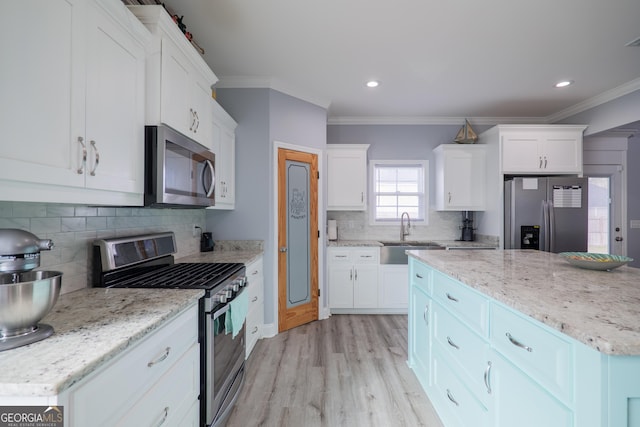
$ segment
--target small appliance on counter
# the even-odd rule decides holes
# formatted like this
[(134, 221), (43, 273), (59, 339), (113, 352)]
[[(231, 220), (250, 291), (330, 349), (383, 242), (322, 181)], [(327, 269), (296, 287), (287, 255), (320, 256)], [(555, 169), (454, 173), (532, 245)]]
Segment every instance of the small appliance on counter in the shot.
[(212, 233), (213, 232), (204, 232), (201, 234), (200, 247), (200, 252), (210, 252), (214, 250), (215, 244), (213, 240)]
[(337, 221), (335, 220), (328, 220), (328, 240), (331, 241), (336, 241), (338, 237), (337, 236)]
[(461, 231), (461, 241), (474, 241), (475, 239), (473, 224), (473, 211), (462, 211), (462, 222)]
[(53, 246), (53, 242), (48, 239), (41, 239), (29, 232), (17, 229), (0, 229), (0, 351), (8, 350), (42, 340), (52, 335), (54, 331), (50, 325), (37, 323), (54, 307), (60, 292), (62, 273), (57, 271), (30, 271), (40, 266), (40, 250), (50, 250)]

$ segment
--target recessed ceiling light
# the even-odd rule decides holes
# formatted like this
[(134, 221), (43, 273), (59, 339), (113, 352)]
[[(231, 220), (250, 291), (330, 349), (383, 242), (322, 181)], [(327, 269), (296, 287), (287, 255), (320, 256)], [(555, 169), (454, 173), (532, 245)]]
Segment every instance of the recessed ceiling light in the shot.
[(566, 87), (574, 83), (572, 80), (564, 80), (566, 81), (561, 81), (555, 84), (554, 86), (557, 88), (561, 88)]
[(374, 88), (378, 86), (380, 82), (373, 80), (366, 82), (366, 86), (370, 88)]

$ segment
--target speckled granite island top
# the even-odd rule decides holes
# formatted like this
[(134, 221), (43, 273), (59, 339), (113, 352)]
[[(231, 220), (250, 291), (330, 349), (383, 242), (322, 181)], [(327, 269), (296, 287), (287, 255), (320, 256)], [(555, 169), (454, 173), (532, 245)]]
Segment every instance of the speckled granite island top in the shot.
[(193, 304), (205, 293), (201, 290), (147, 289), (119, 289), (87, 288), (60, 296), (54, 308), (41, 322), (53, 326), (55, 333), (47, 339), (22, 347), (0, 352), (0, 402), (3, 396), (50, 396), (58, 394), (83, 378), (157, 328)]
[(409, 255), (460, 281), (484, 294), (533, 318), (603, 353), (614, 355), (640, 355), (640, 269), (625, 266), (611, 271), (596, 271), (577, 268), (568, 264), (560, 255), (530, 250), (469, 250), (465, 251), (408, 251)]

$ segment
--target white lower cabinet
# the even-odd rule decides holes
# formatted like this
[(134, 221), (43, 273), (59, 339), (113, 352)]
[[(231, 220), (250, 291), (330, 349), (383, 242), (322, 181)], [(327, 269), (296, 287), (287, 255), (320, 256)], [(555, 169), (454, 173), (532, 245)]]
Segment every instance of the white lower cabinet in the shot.
[[(198, 339), (198, 306), (196, 304), (153, 333), (65, 392), (66, 425), (79, 427), (104, 425), (116, 426), (167, 425), (190, 425), (193, 420), (197, 420), (199, 411), (198, 398), (200, 386), (200, 359)], [(192, 420), (185, 424), (183, 420)]]
[(354, 248), (341, 247), (337, 248), (331, 247), (328, 251), (328, 257), (329, 305), (332, 311), (343, 309), (372, 309), (378, 307), (378, 267), (379, 251), (378, 247), (366, 248), (362, 247)]
[(264, 293), (263, 256), (247, 265), (246, 266), (246, 274), (248, 282), (247, 289), (249, 304), (247, 314), (245, 328), (245, 333), (246, 351), (245, 358), (248, 359), (256, 343), (262, 336), (262, 330), (264, 322), (264, 304), (263, 297)]

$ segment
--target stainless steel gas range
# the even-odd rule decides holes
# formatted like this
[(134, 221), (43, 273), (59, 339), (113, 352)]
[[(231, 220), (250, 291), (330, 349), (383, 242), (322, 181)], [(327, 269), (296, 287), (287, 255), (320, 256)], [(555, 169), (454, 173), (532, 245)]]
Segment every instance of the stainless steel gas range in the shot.
[(247, 294), (244, 289), (247, 284), (244, 265), (237, 263), (174, 263), (176, 248), (175, 235), (171, 232), (96, 240), (93, 247), (93, 287), (205, 289), (205, 295), (199, 302), (199, 338), (201, 363), (200, 412), (200, 425), (204, 427), (223, 427), (244, 384), (245, 327), (243, 315), (231, 312), (236, 307), (241, 311)]

